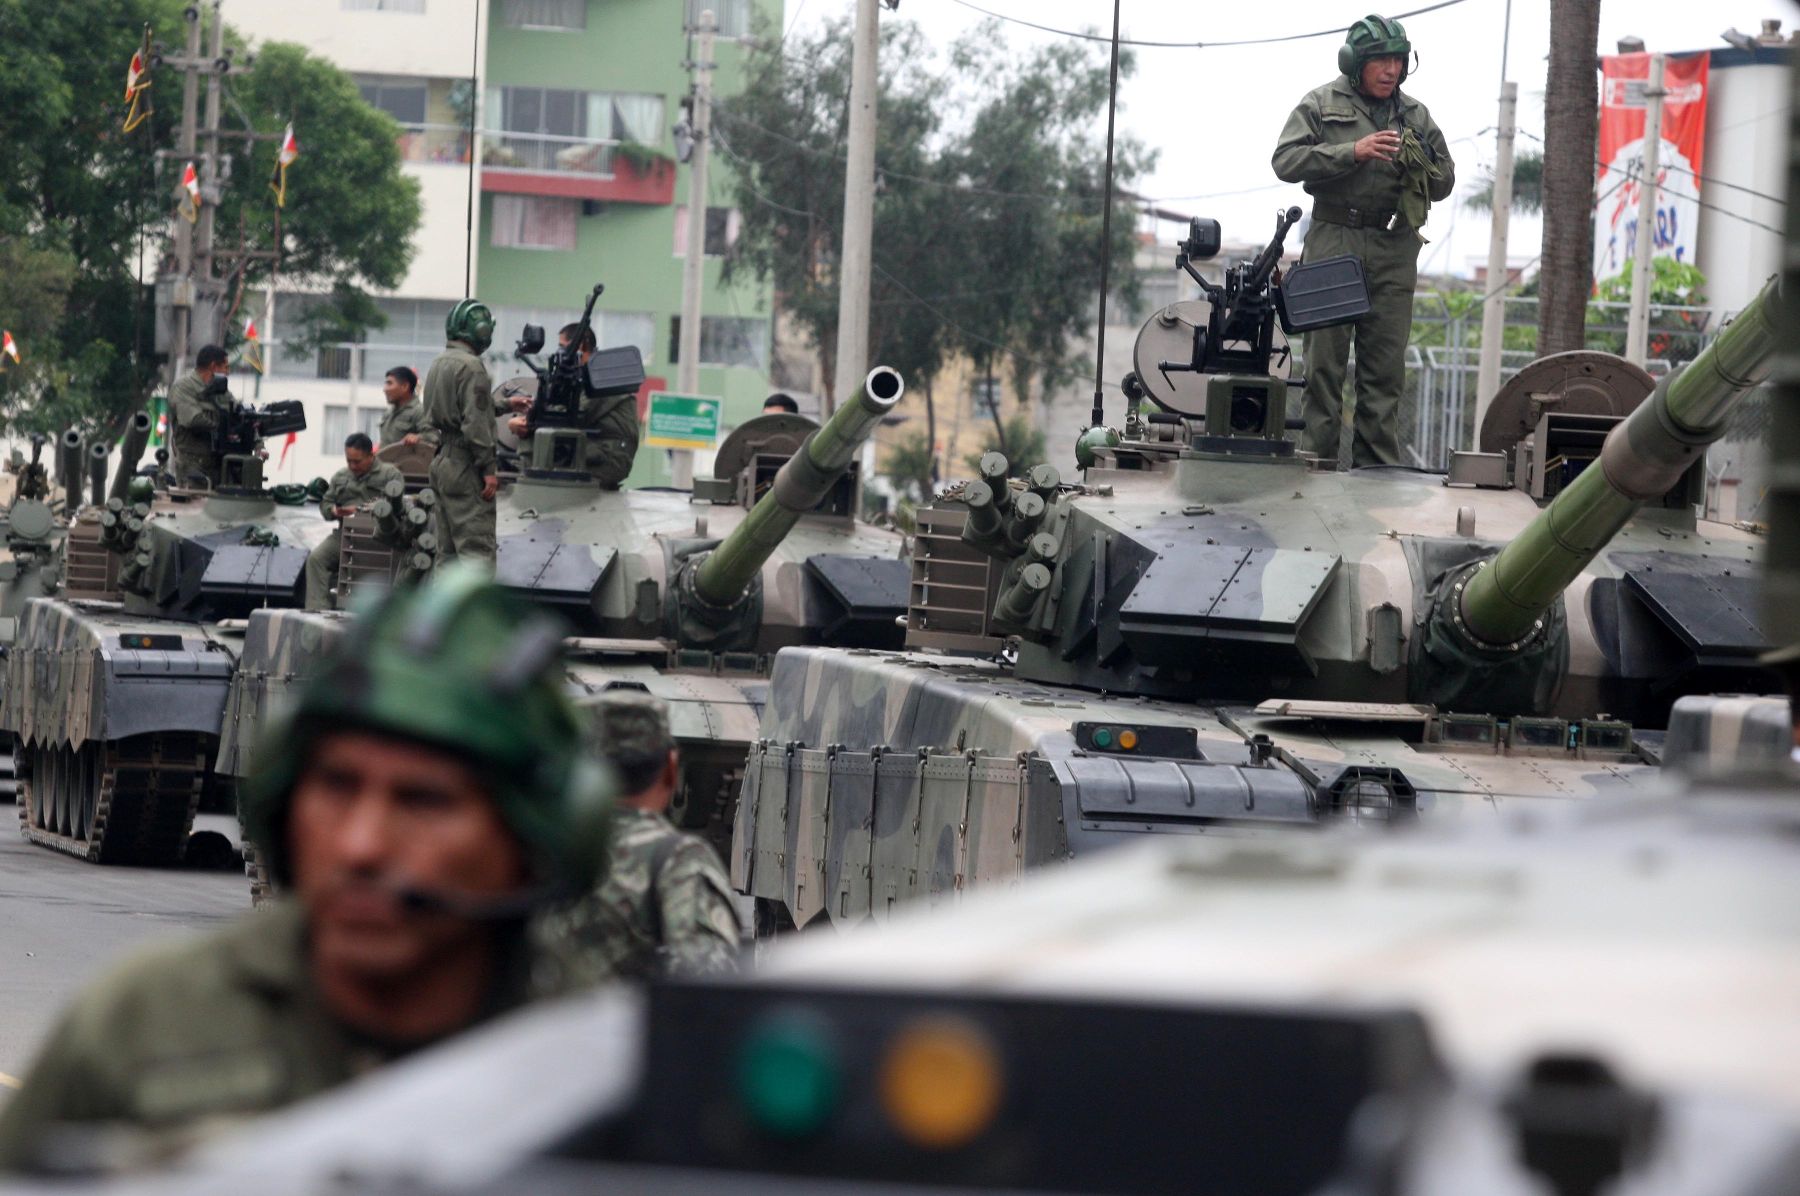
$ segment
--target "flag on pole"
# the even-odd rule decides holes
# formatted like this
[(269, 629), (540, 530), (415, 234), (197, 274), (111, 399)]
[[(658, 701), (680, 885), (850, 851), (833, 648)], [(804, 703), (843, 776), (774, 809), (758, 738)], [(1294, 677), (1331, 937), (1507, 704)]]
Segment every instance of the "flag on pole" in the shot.
[(254, 317), (247, 318), (243, 333), (245, 345), (245, 357), (259, 374), (266, 373), (262, 360), (260, 340)]
[(299, 150), (291, 121), (286, 127), (278, 152), (270, 182), (270, 187), (274, 194), (277, 208), (284, 207), (287, 170), (290, 164), (297, 158)]
[(123, 126), (123, 132), (130, 133), (153, 114), (153, 107), (147, 92), (152, 83), (149, 68), (151, 53), (150, 26), (145, 25), (142, 45), (133, 55), (128, 68), (124, 97), (128, 107)]
[(278, 460), (278, 468), (285, 466), (289, 451), (293, 448), (297, 441), (297, 433), (290, 431), (285, 437), (281, 453)]
[(17, 343), (10, 330), (0, 330), (0, 356), (10, 357), (15, 364), (21, 363), (21, 356)]
[(153, 401), (153, 425), (149, 445), (153, 448), (161, 447), (166, 443), (168, 431), (168, 409), (166, 396), (156, 396)]
[(182, 187), (184, 195), (182, 207), (182, 214), (191, 224), (197, 220), (200, 201), (200, 193), (198, 173), (195, 164), (190, 161), (184, 168), (182, 178)]

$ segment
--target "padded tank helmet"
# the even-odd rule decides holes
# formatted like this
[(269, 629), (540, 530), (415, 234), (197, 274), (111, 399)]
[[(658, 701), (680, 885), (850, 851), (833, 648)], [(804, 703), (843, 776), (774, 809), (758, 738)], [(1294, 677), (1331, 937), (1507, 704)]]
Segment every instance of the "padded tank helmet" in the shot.
[(1360, 83), (1363, 67), (1374, 58), (1396, 56), (1402, 59), (1400, 82), (1404, 82), (1410, 73), (1412, 48), (1401, 22), (1375, 14), (1371, 14), (1354, 23), (1347, 32), (1346, 42), (1339, 48), (1337, 61), (1341, 72), (1354, 83)]
[(304, 687), (291, 714), (273, 724), (256, 758), (267, 765), (245, 780), (244, 805), (247, 834), (262, 848), (275, 881), (287, 884), (293, 875), (286, 828), (290, 799), (316, 742), (338, 730), (384, 733), (450, 753), (470, 766), (489, 788), (502, 819), (524, 847), (536, 883), (557, 893), (584, 892), (600, 879), (606, 856), (606, 829), (614, 785), (611, 772), (588, 746), (585, 720), (565, 695), (561, 656), (564, 627), (558, 619), (505, 592), (472, 564), (443, 569), (428, 584), (395, 591), (362, 616)]
[(446, 339), (467, 343), (477, 355), (484, 353), (491, 344), (495, 323), (493, 315), (487, 305), (476, 299), (464, 299), (456, 304), (446, 318)]

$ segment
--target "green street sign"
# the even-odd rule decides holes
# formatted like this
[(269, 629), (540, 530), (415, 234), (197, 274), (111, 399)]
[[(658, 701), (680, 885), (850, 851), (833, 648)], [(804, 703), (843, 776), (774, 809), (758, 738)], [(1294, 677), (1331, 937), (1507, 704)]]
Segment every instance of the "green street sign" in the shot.
[(721, 424), (722, 398), (682, 395), (653, 390), (648, 397), (648, 410), (644, 442), (647, 446), (692, 450), (708, 450), (717, 446)]

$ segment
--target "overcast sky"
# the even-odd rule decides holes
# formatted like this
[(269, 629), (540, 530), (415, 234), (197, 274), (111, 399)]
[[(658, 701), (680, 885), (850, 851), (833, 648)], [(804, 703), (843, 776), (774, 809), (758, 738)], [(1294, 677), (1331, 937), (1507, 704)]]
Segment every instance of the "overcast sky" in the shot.
[[(1140, 48), (1135, 75), (1120, 83), (1120, 127), (1161, 152), (1155, 171), (1139, 183), (1141, 191), (1182, 212), (1219, 217), (1229, 240), (1266, 239), (1278, 207), (1306, 201), (1300, 189), (1279, 184), (1269, 166), (1270, 155), (1285, 117), (1303, 93), (1333, 77), (1341, 33), (1309, 40), (1234, 48)], [(1550, 37), (1549, 0), (1514, 0), (1507, 40), (1507, 0), (1464, 0), (1456, 5), (1404, 20), (1421, 66), (1404, 88), (1428, 106), (1452, 146), (1461, 194), (1477, 184), (1492, 161), (1503, 43), (1507, 45), (1507, 75), (1519, 85), (1521, 148), (1543, 132), (1543, 88)], [(1172, 3), (1167, 0), (1123, 0), (1121, 36), (1156, 41), (1221, 41), (1278, 36), (1345, 26), (1368, 10), (1355, 0), (1285, 0), (1280, 4)], [(1731, 26), (1754, 35), (1764, 18), (1779, 18), (1786, 33), (1800, 23), (1800, 3), (1788, 0), (1608, 0), (1602, 6), (1599, 47), (1610, 53), (1619, 37), (1635, 33), (1652, 49), (1673, 52), (1724, 46), (1718, 35)], [(1465, 274), (1487, 255), (1488, 217), (1457, 202), (1434, 207), (1421, 269)], [(969, 0), (993, 12), (1061, 29), (1111, 32), (1112, 0)], [(948, 44), (986, 18), (960, 0), (901, 0), (897, 17), (920, 24), (936, 43)], [(854, 0), (787, 0), (788, 27), (812, 33), (827, 19), (853, 12)], [(1536, 254), (1541, 228), (1534, 218), (1514, 219), (1509, 251), (1516, 260)], [(1054, 35), (1007, 23), (1008, 44), (1024, 47), (1058, 40)], [(1420, 7), (1432, 0), (1396, 0), (1389, 13)], [(1160, 235), (1173, 237), (1177, 228), (1164, 224)]]

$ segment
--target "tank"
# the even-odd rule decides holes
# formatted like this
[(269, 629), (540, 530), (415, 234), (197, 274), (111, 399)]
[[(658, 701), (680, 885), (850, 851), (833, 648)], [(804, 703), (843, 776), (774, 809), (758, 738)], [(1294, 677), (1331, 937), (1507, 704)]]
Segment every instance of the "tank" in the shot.
[(730, 862), (735, 885), (755, 899), (763, 928), (880, 919), (909, 899), (943, 900), (977, 884), (1015, 883), (1025, 870), (1152, 833), (1247, 834), (1343, 818), (1380, 823), (1485, 816), (1499, 809), (1640, 789), (1655, 778), (1670, 710), (1680, 697), (1717, 691), (1766, 692), (1775, 679), (1757, 663), (1768, 642), (1753, 599), (1761, 531), (1697, 517), (1705, 445), (1722, 434), (1733, 403), (1767, 376), (1777, 318), (1773, 283), (1687, 369), (1659, 383), (1615, 357), (1584, 352), (1542, 359), (1514, 379), (1491, 407), (1477, 452), (1458, 454), (1446, 475), (1399, 468), (1330, 471), (1292, 443), (1284, 333), (1350, 320), (1366, 300), (1354, 258), (1293, 268), (1277, 283), (1272, 272), (1293, 209), (1262, 256), (1211, 285), (1190, 267), (1218, 233), (1198, 220), (1180, 259), (1210, 296), (1153, 315), (1137, 341), (1125, 432), (1084, 435), (1085, 477), (1072, 485), (1046, 464), (1017, 476), (998, 455), (918, 517), (906, 654), (795, 648), (778, 656), (738, 809)]
[(247, 451), (257, 436), (304, 428), (297, 404), (273, 404), (261, 409), (242, 406), (222, 433), (229, 447), (222, 485), (216, 490), (147, 490), (147, 479), (133, 477), (151, 428), (145, 414), (132, 420), (116, 476), (107, 487), (103, 457), (65, 436), (65, 480), (88, 480), (94, 501), (77, 514), (57, 562), (63, 582), (55, 594), (25, 601), (6, 663), (6, 701), (0, 708), (0, 725), (14, 746), (23, 832), (29, 840), (93, 862), (167, 865), (179, 862), (202, 799), (230, 809), (231, 788), (218, 783), (212, 767), (244, 616), (263, 606), (300, 604), (306, 556), (329, 532), (303, 486), (264, 487), (260, 460)]
[[(747, 752), (755, 739), (772, 661), (778, 649), (799, 644), (900, 648), (908, 582), (902, 534), (860, 520), (858, 450), (905, 395), (900, 374), (878, 366), (823, 425), (794, 414), (763, 415), (741, 424), (719, 444), (710, 477), (697, 478), (693, 491), (604, 489), (590, 471), (576, 411), (580, 395), (637, 393), (645, 377), (636, 348), (601, 349), (583, 366), (569, 353), (538, 364), (543, 329), (527, 327), (516, 353), (533, 373), (498, 384), (495, 397), (547, 394), (498, 496), (496, 576), (501, 583), (565, 617), (575, 633), (569, 644), (570, 688), (584, 702), (616, 687), (645, 689), (667, 702), (683, 768), (671, 816), (727, 849)], [(253, 612), (222, 742), (220, 771), (241, 777), (253, 766), (254, 739), (270, 711), (343, 624), (341, 619), (273, 610)]]

